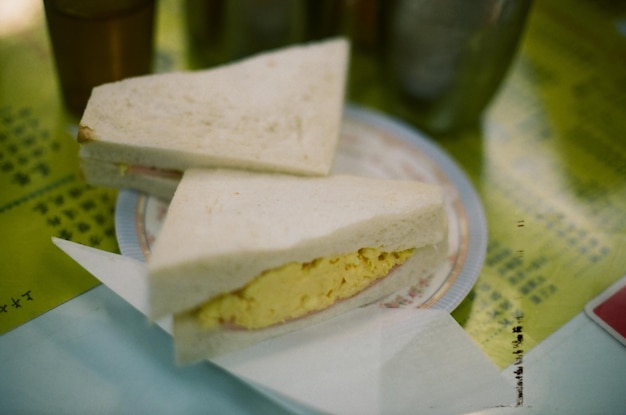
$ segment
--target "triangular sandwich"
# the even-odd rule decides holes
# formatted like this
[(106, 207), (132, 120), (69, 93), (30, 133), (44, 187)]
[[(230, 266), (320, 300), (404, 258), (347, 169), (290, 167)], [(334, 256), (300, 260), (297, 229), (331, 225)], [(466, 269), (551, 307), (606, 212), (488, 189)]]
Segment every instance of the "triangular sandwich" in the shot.
[(174, 340), (178, 362), (190, 362), (222, 354), (332, 317), (347, 310), (376, 301), (432, 273), (447, 257), (447, 226), (442, 189), (436, 185), (407, 180), (378, 179), (344, 175), (310, 177), (231, 170), (190, 169), (186, 172), (174, 196), (148, 263), (151, 317), (174, 314)]
[(343, 38), (334, 39), (294, 46), (260, 54), (237, 62), (202, 71), (153, 74), (102, 85), (94, 89), (79, 125), (78, 139), (82, 169), (87, 182), (96, 185), (137, 189), (165, 198), (170, 198), (184, 170), (194, 167), (220, 167), (281, 172), (303, 175), (326, 175), (330, 172), (340, 131), (350, 44)]

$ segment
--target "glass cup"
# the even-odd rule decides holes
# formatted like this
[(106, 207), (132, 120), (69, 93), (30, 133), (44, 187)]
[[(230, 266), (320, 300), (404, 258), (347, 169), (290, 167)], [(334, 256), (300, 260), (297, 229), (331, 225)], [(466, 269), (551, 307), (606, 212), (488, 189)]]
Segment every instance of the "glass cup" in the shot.
[(93, 87), (104, 83), (116, 81), (128, 77), (151, 73), (153, 58), (153, 33), (155, 0), (44, 0), (48, 32), (54, 56), (62, 96), (66, 107), (73, 116), (81, 117)]

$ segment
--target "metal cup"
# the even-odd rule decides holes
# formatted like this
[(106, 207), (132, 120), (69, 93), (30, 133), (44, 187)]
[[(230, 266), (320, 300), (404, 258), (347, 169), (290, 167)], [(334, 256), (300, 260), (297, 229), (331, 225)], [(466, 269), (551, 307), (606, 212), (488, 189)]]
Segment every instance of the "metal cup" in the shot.
[(383, 23), (384, 80), (391, 95), (390, 110), (432, 134), (441, 134), (477, 125), (483, 112), (497, 90), (513, 59), (532, 0), (392, 0), (385, 2)]
[(192, 68), (201, 68), (214, 66), (242, 58), (260, 52), (302, 42), (306, 39), (305, 24), (307, 10), (305, 2), (301, 0), (185, 0), (184, 6), (189, 64)]
[(75, 116), (81, 116), (91, 93), (92, 88), (101, 84), (151, 72), (153, 55), (154, 0), (44, 0), (49, 37), (54, 55), (59, 83), (66, 108)]

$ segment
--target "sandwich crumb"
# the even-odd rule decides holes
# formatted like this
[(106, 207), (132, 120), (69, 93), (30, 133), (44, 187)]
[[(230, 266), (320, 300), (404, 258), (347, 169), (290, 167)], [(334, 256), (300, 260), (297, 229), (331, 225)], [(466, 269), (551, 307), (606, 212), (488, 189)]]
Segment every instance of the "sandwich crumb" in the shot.
[(94, 130), (87, 126), (83, 125), (79, 125), (79, 127), (77, 137), (77, 142), (82, 144), (83, 143), (87, 143), (91, 141), (95, 141), (95, 135)]

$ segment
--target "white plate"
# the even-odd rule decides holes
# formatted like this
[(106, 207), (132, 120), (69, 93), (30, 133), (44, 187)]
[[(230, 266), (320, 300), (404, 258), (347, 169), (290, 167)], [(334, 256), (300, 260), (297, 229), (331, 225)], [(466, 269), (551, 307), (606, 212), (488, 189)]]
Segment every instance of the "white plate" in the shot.
[[(333, 172), (392, 178), (408, 178), (437, 183), (445, 187), (447, 212), (449, 221), (449, 250), (448, 261), (434, 274), (386, 298), (381, 302), (388, 307), (417, 307), (443, 309), (451, 311), (465, 298), (478, 278), (485, 256), (487, 240), (487, 225), (482, 205), (474, 188), (462, 170), (441, 148), (419, 132), (389, 117), (361, 108), (349, 106), (346, 110)], [(169, 204), (157, 198), (131, 190), (123, 190), (119, 193), (116, 209), (116, 232), (121, 254), (145, 261), (158, 234)]]

